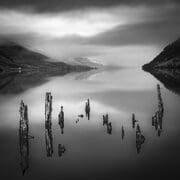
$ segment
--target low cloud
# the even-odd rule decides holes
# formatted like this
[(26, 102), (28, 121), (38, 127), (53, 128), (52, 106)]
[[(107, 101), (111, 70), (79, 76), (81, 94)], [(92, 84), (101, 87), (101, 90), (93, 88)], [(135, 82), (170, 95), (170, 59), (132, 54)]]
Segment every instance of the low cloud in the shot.
[(29, 9), (33, 9), (37, 12), (50, 12), (69, 11), (82, 9), (91, 8), (106, 8), (118, 6), (130, 6), (132, 7), (141, 5), (144, 6), (160, 6), (166, 4), (166, 5), (175, 4), (179, 5), (179, 0), (50, 0), (52, 1), (46, 0), (1, 0), (0, 2), (0, 6), (1, 8), (20, 9), (25, 9), (23, 8)]
[(105, 31), (119, 25), (119, 21), (109, 14), (105, 13), (91, 12), (85, 13), (87, 12), (82, 12), (81, 18), (78, 12), (73, 13), (69, 14), (38, 14), (19, 12), (15, 11), (3, 10), (0, 13), (0, 21), (1, 25), (0, 30), (0, 34), (4, 35), (11, 34), (19, 34), (34, 33), (43, 36), (49, 36), (53, 38), (60, 38), (66, 36), (79, 35), (77, 36), (89, 37)]
[[(161, 13), (155, 13), (160, 9), (154, 8), (150, 8), (139, 6), (135, 8), (134, 7), (120, 6), (116, 7), (103, 9), (94, 9), (80, 10), (72, 11), (64, 13), (39, 13), (19, 11), (5, 9), (0, 11), (0, 25), (1, 23), (0, 32), (0, 36), (11, 37), (18, 37), (22, 39), (20, 36), (26, 37), (24, 35), (39, 37), (46, 39), (52, 38), (53, 39), (71, 39), (77, 37), (86, 39), (95, 37), (98, 40), (102, 42), (103, 36), (110, 38), (117, 35), (120, 29), (124, 37), (123, 29), (127, 30), (126, 36), (130, 35), (129, 31), (133, 31), (132, 27), (135, 27), (135, 31), (138, 24), (140, 26), (144, 24), (159, 22), (163, 16)], [(118, 38), (113, 42), (116, 44)], [(91, 42), (97, 43), (96, 40)], [(159, 14), (155, 16), (154, 14)], [(79, 38), (75, 38), (76, 40)]]
[[(127, 52), (132, 52), (131, 59), (136, 59), (136, 65), (143, 62), (148, 59), (153, 58), (151, 55), (155, 56), (160, 50), (159, 48), (163, 47), (180, 36), (180, 20), (177, 18), (180, 17), (180, 6), (174, 1), (167, 1), (163, 4), (161, 0), (157, 3), (148, 1), (135, 4), (136, 3), (121, 1), (116, 5), (112, 3), (109, 7), (104, 5), (100, 6), (97, 5), (93, 7), (87, 5), (85, 9), (74, 8), (70, 10), (64, 11), (45, 11), (39, 12), (32, 6), (22, 6), (18, 8), (0, 8), (0, 42), (8, 40), (9, 41), (14, 41), (20, 44), (27, 46), (36, 51), (39, 51), (48, 56), (61, 60), (65, 58), (97, 56), (104, 61), (116, 64), (116, 61), (126, 64), (131, 60), (126, 56)], [(150, 52), (147, 58), (147, 52)], [(141, 60), (139, 54), (142, 54)], [(123, 54), (123, 57), (119, 56)]]

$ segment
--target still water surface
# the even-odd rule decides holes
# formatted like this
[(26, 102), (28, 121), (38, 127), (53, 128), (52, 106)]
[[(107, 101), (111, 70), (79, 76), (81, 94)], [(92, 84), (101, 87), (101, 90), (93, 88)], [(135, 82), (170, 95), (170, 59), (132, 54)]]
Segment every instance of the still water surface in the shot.
[[(96, 73), (72, 73), (64, 76), (51, 78), (43, 84), (29, 89), (21, 93), (16, 94), (10, 93), (0, 95), (0, 140), (1, 144), (0, 153), (0, 173), (3, 179), (13, 178), (18, 179), (86, 179), (90, 180), (101, 179), (134, 179), (138, 178), (143, 179), (161, 178), (178, 174), (178, 167), (180, 164), (180, 144), (179, 140), (180, 136), (180, 97), (167, 89), (161, 83), (148, 73), (142, 71), (141, 69), (130, 68), (117, 70), (103, 71)], [(29, 127), (29, 133), (35, 137), (29, 140), (29, 166), (23, 177), (20, 162), (19, 137), (19, 108), (21, 99), (28, 105)], [(53, 96), (52, 127), (53, 145), (53, 153), (52, 157), (47, 157), (45, 138), (45, 121), (44, 117), (45, 105), (45, 92), (51, 92)], [(160, 138), (152, 125), (152, 117), (158, 109), (157, 84), (160, 84), (164, 108), (163, 125), (163, 129)], [(139, 155), (136, 149), (136, 131), (132, 127), (132, 114), (134, 112), (142, 133), (145, 137), (145, 141), (141, 148)], [(84, 117), (79, 119), (79, 123), (75, 123), (79, 114), (84, 114), (85, 103), (89, 97), (91, 106), (90, 121)], [(61, 106), (64, 106), (65, 120), (64, 134), (61, 134), (61, 130), (58, 123), (58, 115)], [(106, 128), (103, 124), (102, 114), (109, 113), (109, 119), (112, 123), (112, 135), (108, 134)], [(58, 154), (58, 144), (63, 144), (67, 150), (60, 157)], [(123, 125), (125, 132), (124, 139), (121, 138), (121, 129)]]

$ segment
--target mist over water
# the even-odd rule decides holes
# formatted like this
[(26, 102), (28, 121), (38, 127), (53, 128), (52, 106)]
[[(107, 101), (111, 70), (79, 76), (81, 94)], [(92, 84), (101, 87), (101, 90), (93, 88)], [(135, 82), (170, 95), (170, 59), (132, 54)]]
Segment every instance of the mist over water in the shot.
[(46, 55), (52, 58), (49, 60), (54, 61), (60, 61), (69, 62), (68, 60), (76, 58), (84, 57), (101, 64), (110, 66), (131, 67), (141, 67), (143, 63), (144, 64), (151, 60), (160, 52), (162, 48), (160, 45), (144, 44), (135, 45), (131, 44), (115, 46), (109, 45), (96, 45), (85, 43), (74, 42), (70, 38), (69, 42), (68, 40), (61, 41), (51, 40), (46, 40), (40, 43), (38, 42), (31, 45), (29, 47), (34, 50)]

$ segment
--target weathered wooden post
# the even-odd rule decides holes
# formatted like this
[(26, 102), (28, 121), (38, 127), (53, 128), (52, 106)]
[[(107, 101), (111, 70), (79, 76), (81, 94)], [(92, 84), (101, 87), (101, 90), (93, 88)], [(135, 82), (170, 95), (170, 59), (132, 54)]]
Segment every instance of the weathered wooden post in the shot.
[(157, 120), (157, 124), (158, 124), (156, 128), (157, 131), (158, 129), (158, 135), (159, 137), (162, 131), (162, 124), (164, 111), (164, 107), (162, 98), (161, 93), (160, 85), (158, 83), (157, 87), (158, 99), (158, 108), (157, 117), (158, 115)]
[(61, 110), (58, 116), (59, 123), (61, 130), (61, 134), (65, 133), (64, 132), (63, 130), (64, 128), (64, 115), (63, 106), (61, 106)]
[(133, 112), (132, 117), (132, 127), (135, 128), (135, 122), (136, 122), (135, 118), (135, 114)]
[(45, 102), (45, 123), (48, 123), (50, 126), (52, 118), (52, 116), (51, 118), (52, 114), (52, 96), (50, 92), (48, 92), (46, 93)]
[(108, 125), (109, 120), (108, 115), (108, 114), (104, 115), (103, 116), (103, 126), (106, 125)]
[(135, 114), (133, 112), (132, 117), (132, 127), (134, 130), (136, 123), (139, 121), (135, 119)]
[(122, 125), (122, 141), (124, 139), (125, 131), (124, 132), (124, 127)]
[(47, 92), (45, 98), (45, 134), (46, 150), (48, 158), (49, 156), (51, 157), (53, 153), (53, 142), (52, 129), (51, 125), (52, 127), (52, 96), (50, 92)]
[(19, 139), (20, 155), (20, 163), (23, 176), (25, 172), (29, 167), (29, 130), (28, 113), (28, 109), (27, 104), (26, 106), (22, 100), (21, 102), (19, 112), (20, 113), (19, 128)]
[(85, 110), (86, 116), (88, 119), (89, 121), (90, 117), (90, 100), (88, 98), (87, 101), (85, 104)]

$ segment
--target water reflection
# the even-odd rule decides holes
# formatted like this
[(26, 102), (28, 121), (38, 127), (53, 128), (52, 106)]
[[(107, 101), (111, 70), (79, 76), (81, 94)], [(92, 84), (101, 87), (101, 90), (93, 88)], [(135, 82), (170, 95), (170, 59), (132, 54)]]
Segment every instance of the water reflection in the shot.
[(53, 142), (52, 129), (50, 125), (48, 124), (46, 124), (45, 131), (45, 137), (46, 149), (47, 157), (52, 157), (53, 151)]
[(46, 76), (42, 74), (34, 73), (9, 73), (7, 74), (0, 74), (0, 93), (3, 94), (19, 94), (27, 90), (32, 87), (38, 86), (46, 82), (47, 82)]
[(160, 136), (163, 129), (162, 126), (164, 111), (164, 107), (162, 98), (161, 93), (160, 86), (158, 83), (157, 87), (158, 103), (158, 109), (154, 116), (152, 118), (152, 126), (154, 126), (156, 131), (157, 131), (158, 136)]
[(66, 149), (64, 145), (63, 144), (59, 144), (58, 147), (58, 154), (60, 158), (64, 153), (65, 153)]
[[(178, 94), (180, 94), (180, 70), (178, 69), (152, 69), (147, 71), (150, 73), (161, 82), (163, 83), (166, 88)], [(146, 71), (148, 70), (143, 70)]]
[(136, 145), (137, 153), (139, 154), (140, 153), (142, 144), (145, 142), (145, 138), (144, 135), (142, 135), (139, 124), (137, 124), (136, 129)]
[(0, 94), (19, 94), (29, 89), (30, 88), (38, 86), (43, 84), (49, 81), (50, 77), (61, 76), (63, 76), (71, 72), (66, 71), (50, 72), (36, 72), (25, 72), (19, 73), (15, 72), (9, 73), (0, 73)]
[(132, 128), (134, 129), (136, 125), (136, 145), (137, 153), (139, 154), (141, 151), (142, 144), (145, 142), (145, 138), (144, 135), (142, 135), (141, 131), (140, 126), (138, 123), (137, 125), (135, 124), (139, 121), (135, 119), (135, 115), (133, 112), (132, 117)]
[(112, 134), (112, 123), (110, 121), (107, 125), (107, 132), (108, 134)]

